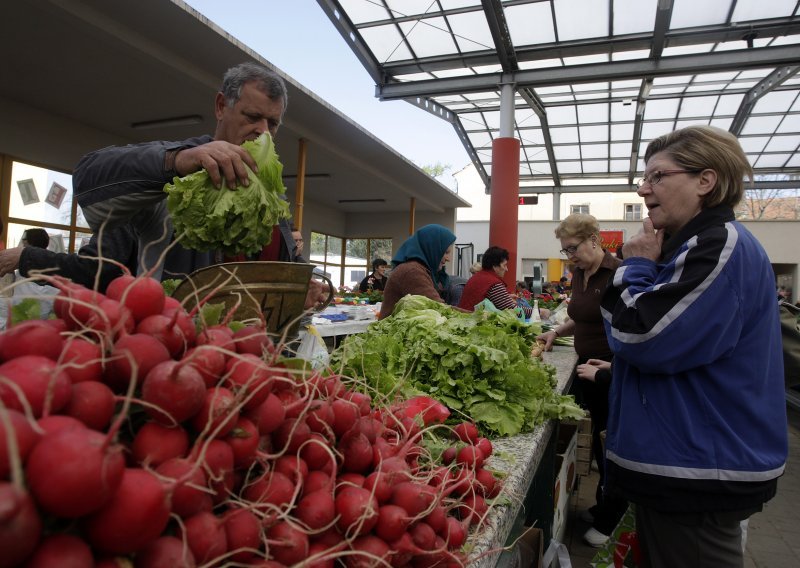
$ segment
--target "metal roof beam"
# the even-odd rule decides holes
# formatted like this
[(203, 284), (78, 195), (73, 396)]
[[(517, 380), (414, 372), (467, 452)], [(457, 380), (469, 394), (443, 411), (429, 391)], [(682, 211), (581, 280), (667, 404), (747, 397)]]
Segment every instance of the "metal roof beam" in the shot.
[[(592, 38), (531, 46), (516, 46), (515, 51), (518, 62), (563, 58), (631, 51), (652, 51), (654, 35), (650, 32), (605, 38)], [(736, 25), (706, 26), (665, 32), (663, 47), (677, 47), (691, 45), (742, 41), (744, 46), (745, 36), (750, 33), (757, 33), (759, 38), (764, 38), (795, 35), (800, 34), (800, 20), (790, 21), (782, 19), (773, 21), (762, 21), (751, 26), (742, 24)], [(390, 76), (455, 69), (478, 66), (498, 65), (497, 54), (492, 50), (484, 50), (456, 56), (449, 55), (420, 58), (412, 61), (406, 60), (385, 63), (382, 68)]]
[(777, 65), (794, 64), (800, 59), (800, 46), (793, 45), (710, 53), (675, 56), (655, 61), (647, 59), (590, 64), (561, 68), (523, 70), (510, 74), (497, 73), (478, 76), (457, 77), (380, 85), (376, 85), (376, 96), (382, 100), (403, 99), (413, 97), (456, 95), (473, 92), (496, 91), (501, 83), (514, 82), (519, 88), (553, 86), (567, 84), (612, 81), (650, 76), (657, 77), (688, 74), (716, 73), (766, 67), (773, 68)]
[(514, 47), (511, 38), (504, 12), (500, 0), (482, 0), (483, 8), (486, 18), (495, 46), (496, 53), (504, 72), (513, 72), (519, 69)]
[[(562, 193), (598, 193), (607, 192), (618, 193), (635, 192), (637, 188), (635, 184), (617, 184), (605, 185), (599, 184), (597, 185), (572, 185), (550, 186), (522, 186), (518, 189), (520, 195)], [(800, 188), (800, 180), (788, 180), (784, 181), (757, 181), (751, 184), (745, 183), (745, 190), (776, 189), (796, 189)]]
[(346, 11), (341, 8), (338, 1), (330, 0), (317, 0), (319, 5), (342, 36), (346, 44), (350, 46), (356, 56), (376, 84), (382, 84), (385, 80), (385, 75), (381, 65), (374, 57), (371, 50), (363, 40), (356, 27), (347, 15)]
[(552, 176), (555, 181), (556, 185), (560, 185), (560, 179), (552, 141), (545, 107), (536, 93), (531, 88), (523, 88), (518, 90), (521, 96), (528, 104), (538, 117), (540, 121), (544, 141)]
[(779, 86), (791, 77), (795, 75), (800, 68), (800, 66), (794, 66), (788, 65), (777, 68), (772, 72), (760, 81), (747, 92), (740, 105), (735, 115), (729, 131), (736, 136), (739, 136), (757, 101), (759, 99)]
[(413, 99), (406, 99), (407, 102), (433, 115), (450, 123), (454, 128), (478, 173), (486, 186), (488, 187), (489, 177), (469, 139), (469, 136), (461, 121), (456, 114), (431, 99), (411, 98)]

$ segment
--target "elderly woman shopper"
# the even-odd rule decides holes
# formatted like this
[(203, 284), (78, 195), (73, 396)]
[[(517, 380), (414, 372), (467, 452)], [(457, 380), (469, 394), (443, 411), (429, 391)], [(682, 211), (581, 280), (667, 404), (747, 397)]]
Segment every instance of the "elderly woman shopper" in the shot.
[(604, 461), (600, 434), (606, 427), (610, 373), (595, 374), (596, 366), (580, 367), (590, 360), (611, 362), (613, 355), (607, 340), (600, 308), (600, 299), (621, 260), (602, 248), (599, 224), (593, 216), (586, 214), (574, 214), (565, 218), (555, 230), (555, 236), (561, 241), (561, 253), (573, 264), (572, 295), (567, 310), (568, 320), (540, 336), (545, 342), (545, 349), (550, 350), (554, 339), (559, 336), (574, 336), (574, 345), (579, 358), (577, 396), (592, 414), (593, 452), (600, 476), (596, 492), (596, 504), (580, 516), (592, 525), (584, 535), (584, 540), (594, 547), (603, 545), (626, 510), (627, 503), (616, 496), (603, 494), (604, 474)]
[(607, 485), (623, 492), (636, 506), (636, 524), (646, 566), (743, 566), (740, 524), (773, 497), (787, 458), (787, 428), (779, 318), (775, 305), (773, 269), (763, 248), (748, 230), (735, 220), (734, 208), (743, 197), (745, 177), (753, 178), (750, 163), (735, 137), (724, 130), (697, 125), (653, 139), (645, 151), (645, 170), (638, 191), (650, 213), (640, 233), (630, 238), (622, 248), (623, 262), (601, 302), (614, 360), (606, 450)]
[(431, 224), (422, 227), (404, 242), (392, 260), (393, 268), (385, 286), (379, 319), (383, 319), (391, 314), (397, 302), (407, 294), (422, 295), (444, 304), (434, 277), (449, 260), (456, 237), (449, 229), (437, 224)]
[[(517, 307), (517, 302), (509, 293), (505, 283), (502, 279), (508, 271), (509, 252), (503, 248), (495, 246), (491, 246), (483, 253), (481, 263), (482, 269), (471, 277), (466, 284), (459, 303), (458, 307), (468, 311), (473, 311), (475, 306), (487, 298), (497, 309), (513, 309)], [(521, 307), (526, 317), (530, 319), (533, 309), (530, 305), (526, 307)]]

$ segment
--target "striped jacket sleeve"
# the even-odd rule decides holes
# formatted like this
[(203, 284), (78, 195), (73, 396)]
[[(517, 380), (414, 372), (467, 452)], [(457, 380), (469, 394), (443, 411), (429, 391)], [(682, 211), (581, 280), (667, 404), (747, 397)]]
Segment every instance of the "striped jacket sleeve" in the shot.
[[(505, 288), (503, 284), (498, 283), (491, 286), (488, 290), (486, 294), (487, 299), (491, 301), (494, 306), (499, 309), (513, 309), (517, 307), (517, 303), (510, 295)], [(523, 311), (528, 319), (532, 313), (532, 307), (522, 307)]]
[(601, 302), (601, 309), (605, 322), (609, 344), (612, 350), (645, 372), (672, 374), (714, 361), (736, 346), (743, 324), (739, 306), (742, 300), (740, 291), (725, 270), (736, 250), (738, 234), (731, 222), (708, 229), (684, 242), (671, 259), (659, 264), (640, 257), (626, 259), (616, 272)]

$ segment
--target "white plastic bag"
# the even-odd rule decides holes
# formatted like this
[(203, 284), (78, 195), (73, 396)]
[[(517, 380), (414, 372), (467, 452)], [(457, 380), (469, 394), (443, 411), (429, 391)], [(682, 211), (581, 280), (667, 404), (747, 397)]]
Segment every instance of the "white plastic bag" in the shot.
[(326, 367), (329, 363), (330, 357), (324, 341), (314, 325), (308, 325), (297, 352), (297, 356), (310, 362), (313, 369)]

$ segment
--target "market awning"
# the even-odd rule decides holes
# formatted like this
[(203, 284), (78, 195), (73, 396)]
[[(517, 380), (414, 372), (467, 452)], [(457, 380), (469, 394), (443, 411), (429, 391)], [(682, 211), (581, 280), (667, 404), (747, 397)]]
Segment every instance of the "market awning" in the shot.
[(800, 77), (800, 23), (798, 2), (787, 0), (525, 0), (317, 0), (376, 82), (376, 96), (383, 100), (403, 99), (453, 124), (489, 191), (493, 140), (499, 133), (501, 85), (511, 84), (514, 89), (514, 136), (521, 140), (520, 193), (533, 186), (538, 191), (561, 191), (572, 185), (589, 184), (596, 191), (609, 184), (615, 190), (628, 190), (643, 171), (642, 155), (650, 139), (690, 124), (709, 124), (729, 130), (738, 136), (759, 178), (772, 180), (796, 180), (800, 172)]

